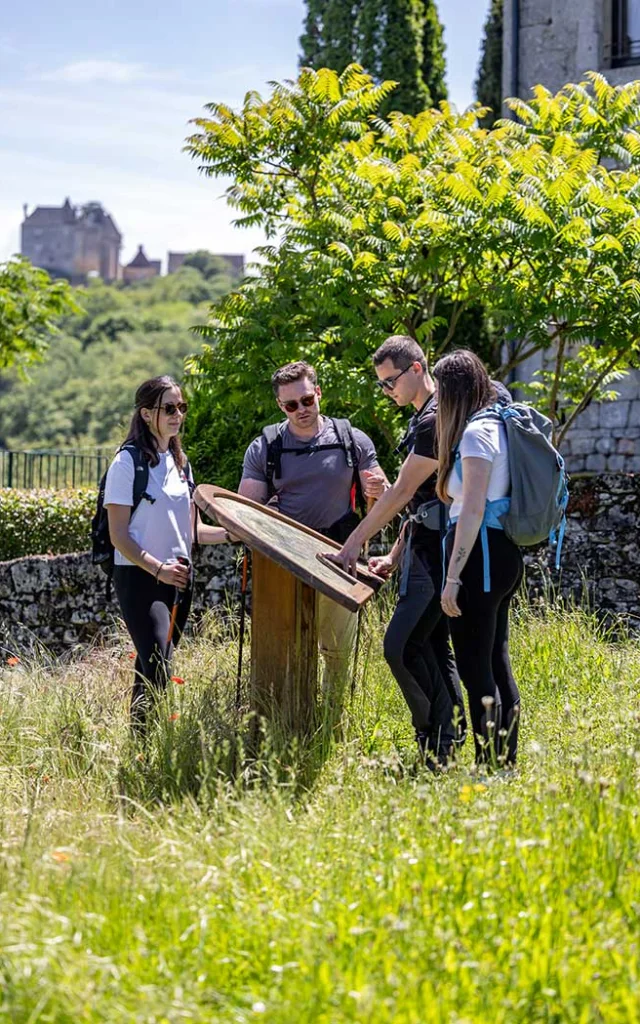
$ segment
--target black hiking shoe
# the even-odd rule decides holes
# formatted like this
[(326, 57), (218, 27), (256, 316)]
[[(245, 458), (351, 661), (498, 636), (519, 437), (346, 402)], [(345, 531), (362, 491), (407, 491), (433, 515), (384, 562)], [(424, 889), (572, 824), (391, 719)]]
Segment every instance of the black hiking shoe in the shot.
[(451, 755), (453, 743), (453, 739), (449, 737), (446, 742), (434, 742), (435, 738), (432, 733), (417, 732), (416, 737), (419, 755), (419, 763), (434, 774), (441, 774), (447, 768)]

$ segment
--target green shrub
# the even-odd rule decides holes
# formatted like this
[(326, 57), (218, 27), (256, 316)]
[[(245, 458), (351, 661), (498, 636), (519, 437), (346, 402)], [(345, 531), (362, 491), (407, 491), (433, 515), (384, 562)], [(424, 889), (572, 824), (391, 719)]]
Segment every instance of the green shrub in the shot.
[(90, 546), (90, 525), (97, 498), (97, 492), (91, 489), (73, 490), (32, 490), (0, 489), (0, 561), (36, 554), (56, 554), (88, 550)]

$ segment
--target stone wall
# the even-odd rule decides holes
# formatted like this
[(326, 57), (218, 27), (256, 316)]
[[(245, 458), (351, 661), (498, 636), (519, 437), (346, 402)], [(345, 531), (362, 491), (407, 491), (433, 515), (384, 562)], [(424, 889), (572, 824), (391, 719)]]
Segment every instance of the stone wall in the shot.
[(549, 584), (564, 597), (580, 603), (587, 597), (589, 605), (607, 620), (622, 619), (636, 631), (640, 628), (640, 474), (607, 474), (574, 479), (571, 483), (571, 498), (568, 510), (567, 528), (562, 557), (561, 574), (557, 574), (553, 568), (554, 556), (546, 546), (526, 556), (529, 592), (539, 596)]
[[(580, 602), (587, 592), (589, 604), (605, 617), (620, 616), (640, 630), (640, 473), (595, 475), (573, 479), (560, 576), (553, 567), (553, 555), (546, 545), (526, 554), (528, 587), (533, 598), (539, 597), (551, 584), (556, 592)], [(37, 556), (0, 563), (0, 649), (16, 650), (32, 645), (35, 639), (57, 652), (90, 641), (98, 634), (111, 632), (118, 612), (116, 600), (106, 603), (105, 574), (91, 565), (88, 553), (57, 556)], [(196, 563), (196, 587), (194, 605), (196, 615), (206, 608), (236, 603), (239, 595), (238, 548), (222, 545), (200, 549)]]
[[(38, 640), (55, 652), (77, 645), (91, 642), (99, 634), (107, 634), (114, 630), (118, 607), (114, 594), (108, 603), (106, 597), (106, 577), (100, 569), (93, 566), (88, 553), (53, 556), (34, 556), (0, 563), (0, 647), (16, 650), (30, 647)], [(196, 583), (193, 608), (196, 614), (210, 607), (221, 606), (238, 599), (238, 584), (237, 565), (239, 548), (227, 545), (201, 547), (195, 559)]]

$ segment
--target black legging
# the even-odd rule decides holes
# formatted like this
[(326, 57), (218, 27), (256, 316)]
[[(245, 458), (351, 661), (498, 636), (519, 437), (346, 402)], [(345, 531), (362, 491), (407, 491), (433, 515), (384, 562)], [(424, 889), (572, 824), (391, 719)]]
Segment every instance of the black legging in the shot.
[[(384, 656), (402, 691), (412, 716), (412, 722), (418, 738), (426, 741), (430, 750), (444, 753), (452, 741), (463, 739), (466, 729), (462, 693), (450, 644), (448, 624), (440, 605), (441, 573), (440, 554), (432, 558), (424, 548), (414, 548), (411, 554), (411, 564), (406, 595), (400, 597), (384, 638)], [(436, 553), (440, 545), (437, 534), (434, 540)], [(458, 720), (454, 729), (454, 717)]]
[(150, 690), (158, 694), (166, 688), (170, 661), (174, 648), (180, 640), (190, 609), (192, 592), (190, 588), (183, 592), (177, 612), (172, 644), (167, 655), (167, 639), (175, 591), (170, 585), (156, 582), (153, 576), (137, 566), (115, 566), (113, 577), (114, 586), (123, 617), (137, 653), (131, 704), (131, 721), (133, 729), (142, 734), (145, 730), (150, 704)]
[[(462, 582), (458, 599), (462, 615), (450, 619), (450, 631), (459, 673), (468, 694), (478, 762), (491, 760), (494, 751), (500, 763), (515, 763), (517, 752), (520, 696), (511, 668), (508, 646), (509, 626), (509, 604), (522, 579), (523, 563), (520, 551), (506, 536), (503, 530), (488, 528), (490, 593), (484, 593), (484, 565), (480, 534), (476, 541), (460, 577)], [(453, 527), (447, 536), (447, 562), (450, 557), (454, 541)]]

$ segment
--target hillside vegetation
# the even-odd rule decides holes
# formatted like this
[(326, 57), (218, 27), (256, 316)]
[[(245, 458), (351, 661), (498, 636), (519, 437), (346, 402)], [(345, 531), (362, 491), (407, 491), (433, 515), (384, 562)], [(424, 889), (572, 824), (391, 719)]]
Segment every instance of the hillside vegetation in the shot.
[(86, 288), (75, 289), (75, 299), (84, 311), (61, 320), (61, 333), (53, 336), (41, 362), (30, 369), (27, 381), (15, 371), (0, 373), (0, 446), (15, 448), (92, 446), (117, 442), (128, 424), (135, 386), (147, 377), (166, 372), (182, 379), (184, 357), (200, 350), (201, 342), (189, 329), (206, 321), (209, 304), (230, 291), (235, 281), (226, 262), (209, 255), (199, 266), (184, 266), (174, 274), (129, 285), (90, 282)]

